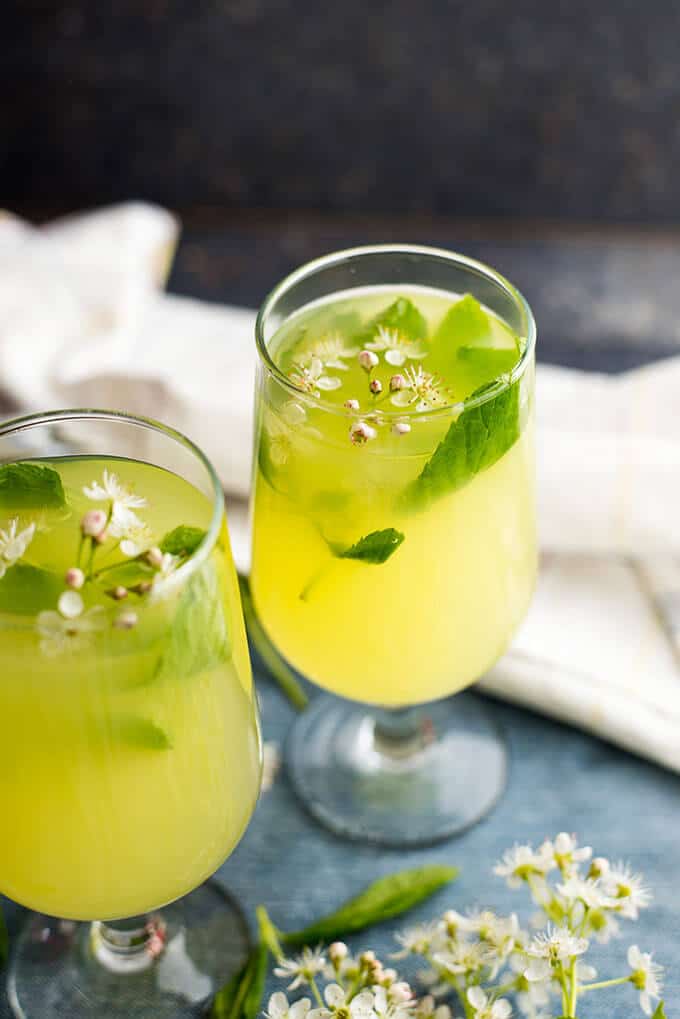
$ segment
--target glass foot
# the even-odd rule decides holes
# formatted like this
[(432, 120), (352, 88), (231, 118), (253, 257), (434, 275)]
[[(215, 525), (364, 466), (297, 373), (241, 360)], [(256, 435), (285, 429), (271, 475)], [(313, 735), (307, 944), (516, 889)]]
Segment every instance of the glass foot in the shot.
[(8, 995), (14, 1015), (23, 1019), (182, 1019), (201, 1016), (206, 1000), (244, 964), (249, 948), (248, 926), (239, 907), (215, 882), (208, 882), (186, 897), (149, 916), (107, 925), (76, 923), (32, 913), (16, 944), (8, 976)]
[(476, 823), (493, 808), (506, 786), (508, 764), (506, 745), (499, 728), (480, 699), (468, 693), (418, 708), (388, 712), (326, 696), (317, 697), (295, 723), (288, 738), (286, 752), (288, 773), (296, 792), (310, 813), (331, 831), (351, 839), (394, 847), (419, 847), (449, 838)]

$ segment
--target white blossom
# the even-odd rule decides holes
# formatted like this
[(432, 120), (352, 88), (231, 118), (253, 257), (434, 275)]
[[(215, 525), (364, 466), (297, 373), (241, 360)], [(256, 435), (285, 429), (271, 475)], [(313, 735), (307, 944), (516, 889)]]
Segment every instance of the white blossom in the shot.
[(124, 509), (136, 509), (145, 507), (148, 503), (145, 498), (135, 495), (130, 487), (122, 483), (116, 474), (104, 469), (103, 474), (103, 480), (101, 484), (95, 480), (90, 486), (84, 486), (82, 490), (86, 497), (94, 501), (109, 501)]
[(366, 344), (367, 349), (384, 353), (384, 358), (386, 362), (395, 367), (400, 367), (409, 359), (424, 359), (427, 355), (427, 350), (420, 340), (414, 341), (405, 336), (396, 329), (387, 328), (381, 325), (377, 329), (374, 339)]
[(323, 972), (326, 962), (320, 947), (313, 949), (305, 947), (299, 956), (281, 959), (274, 971), (275, 975), (283, 979), (294, 978), (288, 985), (288, 990), (294, 990), (303, 984), (308, 983), (318, 974)]
[(23, 557), (34, 536), (36, 528), (35, 522), (19, 531), (19, 518), (14, 518), (8, 522), (7, 529), (0, 529), (0, 579), (4, 576), (7, 570)]
[(468, 989), (467, 994), (467, 999), (474, 1011), (475, 1019), (509, 1019), (512, 1013), (512, 1007), (507, 999), (500, 998), (495, 1001), (487, 996), (480, 986), (475, 986)]
[(404, 370), (404, 386), (398, 391), (393, 393), (390, 399), (392, 404), (399, 407), (407, 407), (415, 404), (416, 411), (420, 412), (446, 406), (450, 401), (442, 379), (437, 375), (427, 372), (419, 365), (417, 369), (410, 366)]
[(639, 911), (648, 907), (652, 900), (651, 890), (646, 886), (641, 875), (633, 872), (629, 866), (623, 863), (618, 863), (610, 867), (603, 879), (603, 884), (614, 901), (615, 907), (620, 914), (627, 919), (636, 920), (639, 915)]
[(402, 947), (398, 952), (393, 954), (393, 959), (403, 958), (410, 954), (425, 955), (439, 938), (442, 931), (441, 921), (434, 921), (429, 923), (417, 924), (396, 934), (396, 939)]
[(523, 882), (534, 876), (543, 877), (554, 867), (554, 855), (546, 842), (536, 852), (530, 845), (516, 845), (504, 853), (502, 859), (494, 868), (494, 873), (498, 876), (506, 879), (509, 887), (514, 888), (519, 888)]
[(466, 974), (478, 974), (487, 967), (493, 966), (495, 962), (495, 954), (486, 946), (480, 942), (459, 941), (450, 943), (448, 950), (437, 953), (433, 958), (434, 963), (443, 969), (455, 975)]
[(308, 1019), (329, 1019), (339, 1013), (349, 1015), (350, 1019), (376, 1019), (376, 1014), (374, 1010), (374, 996), (372, 992), (364, 989), (348, 1002), (346, 993), (337, 983), (331, 983), (324, 989), (324, 999), (328, 1007), (313, 1009), (308, 1015)]
[(312, 342), (301, 356), (300, 363), (302, 367), (308, 367), (315, 358), (321, 361), (323, 368), (332, 368), (347, 371), (348, 367), (344, 362), (345, 358), (352, 357), (359, 353), (359, 348), (347, 346), (340, 333), (332, 333)]
[(647, 1016), (651, 1016), (653, 1008), (653, 1001), (659, 999), (663, 988), (662, 976), (663, 968), (654, 962), (651, 954), (641, 952), (635, 944), (629, 948), (627, 956), (628, 963), (632, 971), (630, 979), (636, 989), (640, 990), (640, 1006)]
[(551, 851), (556, 865), (565, 876), (572, 876), (578, 868), (579, 864), (590, 860), (592, 856), (592, 848), (587, 846), (579, 847), (575, 836), (563, 832), (558, 834), (554, 841), (545, 843), (546, 851)]
[(557, 886), (557, 892), (570, 904), (581, 902), (587, 909), (601, 910), (613, 908), (615, 904), (613, 899), (607, 894), (605, 889), (598, 883), (590, 879), (584, 879), (577, 876), (572, 876)]
[(177, 585), (178, 579), (176, 572), (181, 563), (181, 558), (170, 553), (163, 553), (162, 560), (152, 580), (152, 587), (150, 593), (151, 600), (154, 601), (165, 598), (174, 590)]
[(126, 556), (133, 558), (142, 554), (152, 545), (153, 535), (150, 527), (137, 516), (134, 511), (123, 506), (118, 503), (114, 503), (110, 522), (108, 528), (109, 536), (119, 539), (119, 546), (122, 553)]
[(304, 392), (316, 396), (320, 396), (319, 390), (333, 391), (342, 385), (340, 378), (325, 375), (323, 362), (317, 357), (312, 357), (307, 366), (300, 364), (294, 366), (289, 373), (289, 377), (295, 386)]
[(40, 612), (36, 619), (36, 628), (40, 637), (40, 647), (42, 652), (49, 656), (56, 656), (66, 651), (72, 652), (83, 649), (90, 644), (93, 634), (106, 626), (105, 610), (100, 606), (95, 606), (73, 618), (67, 618), (57, 611), (47, 610)]
[(300, 999), (291, 1005), (283, 992), (279, 991), (270, 996), (267, 1011), (263, 1014), (269, 1019), (306, 1019), (308, 1013), (311, 1007), (311, 1002), (309, 998), (304, 998)]

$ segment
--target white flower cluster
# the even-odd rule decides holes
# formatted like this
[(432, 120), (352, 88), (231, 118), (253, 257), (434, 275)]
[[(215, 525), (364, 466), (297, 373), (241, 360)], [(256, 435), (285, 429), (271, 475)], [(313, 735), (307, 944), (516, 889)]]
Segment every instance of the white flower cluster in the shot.
[[(461, 912), (450, 910), (431, 922), (418, 924), (396, 935), (400, 948), (393, 958), (417, 957), (426, 961), (427, 968), (418, 974), (428, 993), (419, 999), (393, 968), (387, 968), (369, 951), (353, 957), (343, 942), (332, 943), (327, 950), (306, 948), (298, 958), (281, 958), (274, 974), (288, 981), (289, 992), (307, 986), (312, 994), (291, 1004), (281, 991), (270, 997), (266, 1019), (452, 1019), (451, 1008), (440, 1000), (446, 996), (454, 1000), (465, 1019), (511, 1019), (514, 1007), (532, 1019), (575, 1019), (581, 995), (630, 984), (638, 993), (642, 1011), (650, 1017), (662, 991), (662, 969), (649, 954), (632, 945), (627, 953), (628, 971), (623, 975), (598, 982), (597, 973), (585, 958), (594, 940), (604, 941), (619, 933), (620, 921), (635, 920), (652, 899), (643, 879), (624, 864), (613, 864), (578, 843), (572, 835), (562, 833), (537, 848), (520, 844), (507, 851), (493, 870), (513, 888), (525, 886), (541, 910), (541, 930), (533, 934), (521, 926), (517, 915), (500, 916), (489, 910)], [(661, 1003), (654, 1016), (665, 1015)]]

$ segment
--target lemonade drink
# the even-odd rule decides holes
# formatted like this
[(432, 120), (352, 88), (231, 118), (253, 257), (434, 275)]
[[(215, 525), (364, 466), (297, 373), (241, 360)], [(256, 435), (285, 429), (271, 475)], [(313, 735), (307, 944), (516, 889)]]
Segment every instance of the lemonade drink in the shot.
[[(211, 502), (191, 484), (169, 471), (137, 461), (79, 456), (0, 466), (0, 797), (4, 829), (0, 843), (0, 891), (23, 904), (58, 917), (102, 920), (145, 913), (194, 889), (222, 863), (238, 841), (254, 809), (260, 778), (259, 733), (244, 632), (225, 524), (215, 544), (202, 543), (213, 513)], [(98, 516), (103, 513), (107, 524), (95, 538)]]
[(502, 654), (525, 614), (535, 581), (536, 557), (533, 468), (533, 369), (523, 356), (527, 341), (473, 297), (419, 286), (357, 288), (306, 306), (285, 321), (268, 343), (269, 355), (285, 380), (264, 368), (260, 370), (255, 480), (252, 588), (256, 608), (272, 641), (302, 673), (327, 690), (351, 699), (389, 707), (424, 703), (454, 692), (481, 676)]

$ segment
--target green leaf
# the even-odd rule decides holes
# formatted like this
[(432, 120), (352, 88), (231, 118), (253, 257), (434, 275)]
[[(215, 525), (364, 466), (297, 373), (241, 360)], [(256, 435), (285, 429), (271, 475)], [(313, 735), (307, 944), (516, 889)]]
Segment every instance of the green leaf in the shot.
[(259, 1013), (267, 974), (268, 952), (266, 946), (260, 943), (252, 951), (244, 965), (215, 995), (208, 1013), (209, 1019), (255, 1019)]
[(422, 339), (426, 336), (427, 330), (426, 322), (423, 316), (413, 303), (408, 298), (400, 297), (376, 316), (362, 329), (352, 337), (353, 341), (363, 345), (372, 340), (380, 326), (390, 329), (396, 329), (403, 335), (412, 340)]
[(443, 344), (458, 347), (462, 345), (475, 345), (488, 341), (491, 333), (491, 323), (488, 315), (477, 300), (470, 294), (466, 294), (452, 305), (440, 323), (432, 339), (432, 348)]
[(360, 539), (354, 544), (343, 551), (336, 553), (338, 558), (357, 560), (372, 564), (384, 564), (405, 540), (405, 535), (392, 527), (382, 530), (371, 532)]
[(377, 880), (358, 895), (347, 902), (336, 911), (300, 931), (279, 934), (286, 944), (298, 946), (320, 941), (330, 941), (341, 938), (375, 924), (401, 914), (423, 901), (457, 877), (457, 868), (440, 865), (429, 865), (392, 874)]
[(485, 347), (464, 346), (458, 349), (457, 356), (458, 361), (465, 370), (466, 379), (470, 388), (475, 390), (512, 371), (519, 357), (516, 349)]
[(177, 556), (189, 556), (193, 554), (201, 543), (206, 535), (206, 531), (199, 528), (181, 525), (170, 532), (162, 539), (159, 548), (164, 554), (168, 553)]
[(0, 507), (4, 510), (13, 510), (33, 508), (58, 508), (65, 505), (65, 497), (60, 475), (52, 468), (35, 463), (24, 462), (7, 464), (0, 467)]
[(664, 1005), (664, 1001), (660, 1001), (651, 1019), (667, 1019)]
[(462, 487), (478, 473), (496, 463), (515, 442), (520, 435), (520, 421), (519, 404), (521, 379), (478, 406), (468, 408), (454, 421), (417, 478), (406, 489), (402, 499), (408, 507), (418, 507)]
[(231, 645), (227, 625), (224, 598), (216, 564), (210, 559), (193, 573), (182, 591), (163, 655), (159, 664), (158, 675), (163, 678), (186, 678), (214, 667), (230, 657)]
[(29, 564), (19, 562), (7, 570), (0, 580), (0, 612), (18, 615), (35, 615), (44, 609), (55, 609), (59, 596), (64, 588), (63, 578), (55, 574)]
[(9, 952), (9, 938), (3, 911), (0, 905), (0, 970), (3, 968), (8, 958)]
[(244, 617), (248, 634), (252, 644), (273, 678), (294, 707), (301, 712), (308, 706), (308, 698), (298, 681), (293, 671), (278, 652), (267, 636), (256, 614), (248, 581), (245, 577), (239, 576), (239, 583)]
[(163, 750), (172, 749), (172, 743), (166, 732), (151, 720), (132, 715), (122, 715), (115, 717), (111, 720), (112, 737), (115, 741), (136, 749)]

